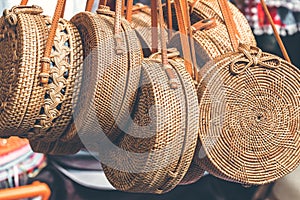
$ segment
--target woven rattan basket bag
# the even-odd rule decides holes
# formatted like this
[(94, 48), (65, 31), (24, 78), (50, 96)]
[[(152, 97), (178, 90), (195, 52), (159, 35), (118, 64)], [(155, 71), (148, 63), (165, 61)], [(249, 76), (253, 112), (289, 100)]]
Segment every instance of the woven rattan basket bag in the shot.
[[(131, 114), (132, 118), (128, 122), (127, 128), (123, 130), (123, 134), (115, 144), (118, 148), (107, 151), (107, 159), (110, 159), (110, 165), (103, 163), (103, 168), (107, 178), (116, 189), (133, 192), (154, 193), (158, 194), (170, 191), (183, 179), (189, 167), (194, 154), (198, 130), (198, 116), (197, 99), (194, 88), (194, 83), (185, 69), (184, 61), (178, 57), (179, 53), (172, 50), (169, 55), (165, 50), (166, 46), (165, 42), (162, 38), (162, 55), (158, 53), (151, 55), (149, 59), (145, 59), (142, 64), (142, 70), (140, 86), (138, 90), (138, 94)], [(161, 3), (158, 1), (159, 12), (161, 16), (159, 22), (163, 22)]]
[[(38, 123), (31, 129), (29, 134), (44, 134), (41, 136), (30, 140), (31, 147), (35, 151), (50, 154), (73, 154), (80, 150), (83, 146), (77, 134), (73, 120), (73, 106), (76, 105), (81, 84), (83, 57), (83, 51), (80, 34), (75, 26), (70, 22), (59, 17), (63, 17), (66, 1), (58, 1), (58, 5), (64, 5), (61, 8), (57, 7), (54, 16), (53, 20), (48, 17), (44, 17), (40, 23), (45, 23), (51, 35), (52, 30), (55, 35), (52, 42), (49, 36), (47, 45), (53, 43), (53, 46), (50, 55), (50, 68), (47, 88), (45, 96), (45, 106), (42, 107), (40, 113), (40, 119), (36, 122), (46, 125), (40, 127)], [(92, 8), (93, 0), (87, 0), (86, 5), (86, 11), (90, 11)], [(51, 30), (50, 29), (53, 23), (58, 25)], [(48, 136), (50, 133), (53, 139), (49, 140)], [(27, 4), (26, 0), (21, 3)]]
[[(83, 55), (80, 35), (76, 27), (66, 20), (57, 18), (57, 31), (55, 27), (53, 42), (47, 44), (52, 50), (49, 56), (50, 59), (44, 59), (46, 51), (45, 51), (49, 30), (52, 25), (52, 21), (49, 17), (41, 15), (42, 9), (36, 6), (26, 6), (27, 1), (21, 1), (22, 6), (17, 6), (4, 12), (3, 23), (3, 27), (10, 27), (10, 29), (15, 30), (15, 35), (16, 45), (11, 45), (12, 51), (8, 49), (2, 54), (7, 55), (7, 52), (15, 52), (18, 60), (13, 62), (11, 68), (18, 68), (12, 80), (11, 85), (2, 85), (17, 90), (1, 90), (11, 92), (6, 94), (1, 94), (2, 98), (10, 98), (8, 104), (7, 110), (3, 109), (3, 129), (0, 130), (7, 136), (16, 135), (28, 138), (34, 151), (45, 153), (61, 154), (70, 153), (74, 153), (81, 148), (81, 144), (78, 138), (73, 140), (74, 134), (71, 139), (67, 129), (72, 123), (72, 105), (76, 100), (76, 96), (80, 87)], [(42, 72), (41, 60), (49, 62), (49, 76), (47, 85), (41, 86), (40, 79)], [(16, 114), (15, 121), (20, 118), (18, 126), (11, 128), (14, 125), (7, 116), (6, 112)], [(67, 137), (62, 140), (71, 140), (75, 143), (68, 144), (60, 140), (63, 134)], [(24, 110), (24, 112), (17, 112), (15, 106), (20, 107), (20, 111)], [(9, 42), (9, 37), (1, 43), (5, 46), (5, 42)], [(10, 132), (16, 128), (16, 133)], [(18, 95), (25, 95), (23, 98)], [(65, 4), (62, 1), (61, 5)]]
[(200, 115), (200, 128), (199, 135), (202, 145), (198, 152), (198, 159), (196, 160), (201, 167), (210, 173), (220, 178), (245, 184), (266, 184), (286, 175), (296, 168), (300, 162), (300, 137), (299, 132), (300, 124), (299, 105), (300, 71), (290, 63), (274, 55), (266, 53), (255, 47), (243, 44), (239, 44), (236, 52), (225, 54), (216, 58), (204, 66), (199, 75), (200, 81), (198, 88), (198, 92)]
[(111, 12), (109, 8), (101, 4), (96, 13), (83, 12), (74, 16), (71, 20), (79, 29), (83, 41), (85, 62), (84, 63), (82, 92), (80, 92), (77, 112), (74, 116), (76, 128), (87, 148), (99, 148), (99, 143), (93, 137), (107, 136), (113, 142), (119, 135), (120, 130), (125, 124), (125, 119), (129, 117), (128, 110), (133, 103), (135, 96), (135, 88), (137, 88), (140, 80), (141, 62), (143, 56), (141, 46), (135, 32), (127, 21), (121, 17), (122, 0), (116, 1), (116, 12)]
[[(217, 0), (212, 1), (195, 1), (193, 5), (189, 7), (193, 12), (190, 14), (193, 32), (192, 36), (195, 42), (194, 41), (195, 46), (194, 46), (197, 57), (197, 61), (198, 67), (202, 67), (205, 63), (227, 52), (230, 52), (234, 50), (230, 44), (231, 43), (229, 35), (227, 33), (227, 29), (220, 10), (220, 7)], [(230, 8), (229, 12), (234, 16), (236, 26), (239, 27), (238, 31), (239, 40), (249, 45), (256, 46), (256, 42), (252, 33), (250, 27), (245, 18), (239, 10), (231, 4), (229, 3)], [(169, 43), (169, 47), (181, 48), (179, 41), (180, 33), (176, 33), (172, 38)]]
[(116, 145), (121, 149), (107, 152), (106, 159), (110, 159), (113, 166), (103, 164), (103, 168), (107, 178), (115, 188), (125, 191), (149, 193), (163, 193), (171, 190), (183, 179), (190, 165), (194, 152), (197, 139), (198, 127), (198, 118), (197, 98), (195, 98), (194, 88), (192, 80), (186, 71), (184, 65), (171, 61), (173, 67), (172, 71), (176, 73), (175, 80), (179, 84), (177, 89), (170, 89), (167, 75), (160, 63), (154, 60), (145, 60), (142, 65), (142, 80), (137, 99), (132, 114), (133, 118), (124, 133), (124, 135)]

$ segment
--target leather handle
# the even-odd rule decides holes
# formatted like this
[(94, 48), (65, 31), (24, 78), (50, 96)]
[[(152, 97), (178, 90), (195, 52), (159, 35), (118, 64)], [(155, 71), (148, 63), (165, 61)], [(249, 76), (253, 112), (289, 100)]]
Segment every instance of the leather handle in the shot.
[(272, 18), (266, 5), (264, 0), (260, 0), (261, 3), (264, 11), (267, 16), (268, 19), (270, 23), (274, 33), (274, 35), (278, 44), (283, 55), (286, 61), (289, 61), (287, 62), (291, 63), (291, 61), (289, 57), (285, 47), (277, 30), (274, 23)]
[(173, 33), (173, 24), (172, 11), (172, 7), (171, 0), (167, 0), (166, 2), (167, 14), (167, 21), (168, 31), (168, 35), (169, 41), (172, 37)]
[(28, 0), (22, 0), (20, 4), (21, 5), (27, 5), (28, 4)]
[(91, 12), (93, 7), (94, 1), (95, 0), (87, 0), (86, 4), (85, 11)]
[(98, 7), (102, 6), (100, 5), (106, 6), (107, 4), (107, 0), (100, 0), (99, 2), (99, 6)]
[(238, 51), (239, 41), (238, 42), (239, 35), (236, 25), (233, 18), (233, 15), (229, 7), (228, 0), (217, 0), (222, 13), (227, 30), (231, 43), (232, 47), (234, 51)]
[(203, 19), (199, 21), (192, 25), (193, 33), (197, 31), (200, 31), (209, 29), (213, 28), (217, 26), (216, 21), (216, 19), (214, 18), (206, 18), (208, 19)]
[[(157, 20), (155, 21), (160, 22), (155, 26), (158, 27), (158, 25), (159, 23), (159, 29), (157, 28), (157, 33), (160, 29), (161, 41), (161, 54), (162, 64), (165, 71), (168, 77), (169, 81), (169, 85), (171, 89), (176, 89), (178, 88), (178, 84), (176, 81), (176, 77), (172, 69), (172, 67), (169, 63), (168, 58), (167, 45), (166, 36), (164, 30), (164, 23), (163, 10), (161, 0), (157, 0), (157, 2), (158, 3), (154, 4), (158, 6), (158, 12), (156, 12), (156, 16)], [(152, 7), (151, 10), (155, 8), (157, 7)], [(157, 39), (157, 43), (158, 45), (158, 41)]]
[(178, 23), (179, 31), (181, 35), (180, 39), (181, 41), (182, 49), (184, 60), (185, 66), (187, 71), (196, 82), (198, 81), (198, 76), (195, 50), (194, 47), (194, 42), (192, 36), (192, 29), (190, 23), (190, 19), (187, 0), (174, 0), (175, 10), (177, 18)]
[(42, 86), (47, 86), (49, 77), (50, 69), (50, 57), (51, 51), (56, 33), (56, 28), (57, 30), (59, 20), (61, 16), (62, 15), (66, 0), (58, 0), (53, 18), (51, 27), (50, 29), (48, 38), (46, 42), (46, 46), (43, 57), (41, 61), (42, 68), (41, 69), (40, 78), (40, 82), (44, 85)]
[[(56, 33), (57, 27), (58, 27), (59, 19), (63, 17), (66, 4), (66, 0), (58, 0), (57, 3), (56, 8), (54, 13), (51, 27), (49, 33), (44, 52), (43, 57), (41, 60), (41, 66), (40, 81), (43, 86), (47, 86), (48, 84), (50, 69), (50, 56)], [(86, 9), (90, 9), (91, 10), (94, 0), (87, 0), (86, 7)], [(22, 0), (20, 5), (27, 5), (28, 1), (29, 0)]]

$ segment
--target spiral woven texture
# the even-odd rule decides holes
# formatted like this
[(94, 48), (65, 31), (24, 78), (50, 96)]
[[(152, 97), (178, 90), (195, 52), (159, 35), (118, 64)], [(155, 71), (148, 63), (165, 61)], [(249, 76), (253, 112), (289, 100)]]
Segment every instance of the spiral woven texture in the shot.
[(248, 184), (263, 184), (271, 182), (289, 173), (299, 165), (300, 159), (300, 117), (299, 113), (300, 109), (300, 73), (297, 68), (278, 57), (267, 53), (263, 53), (257, 48), (252, 47), (249, 51), (244, 49), (238, 53), (226, 54), (207, 64), (200, 72), (201, 81), (198, 87), (198, 92), (200, 115), (200, 128), (199, 135), (203, 149), (207, 155), (202, 159), (204, 169), (214, 175), (227, 180)]

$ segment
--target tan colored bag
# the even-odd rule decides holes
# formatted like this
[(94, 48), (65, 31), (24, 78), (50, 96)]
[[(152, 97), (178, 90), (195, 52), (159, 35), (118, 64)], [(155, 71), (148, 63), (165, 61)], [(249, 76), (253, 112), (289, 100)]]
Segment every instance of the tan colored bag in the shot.
[(84, 64), (82, 76), (83, 76), (82, 90), (79, 94), (79, 100), (76, 106), (76, 112), (74, 115), (75, 127), (84, 143), (86, 148), (98, 151), (101, 146), (94, 137), (108, 137), (112, 142), (119, 137), (119, 130), (126, 125), (125, 122), (128, 117), (128, 110), (133, 103), (135, 96), (135, 90), (138, 86), (140, 79), (141, 63), (143, 55), (140, 44), (135, 32), (127, 21), (120, 16), (122, 7), (118, 7), (117, 13), (110, 11), (109, 7), (100, 4), (100, 9), (95, 13), (85, 12), (79, 13), (72, 18), (71, 22), (75, 24), (79, 30), (81, 35), (84, 48)]
[[(161, 49), (163, 50), (162, 55), (159, 53), (152, 54), (149, 59), (144, 59), (142, 66), (141, 80), (136, 99), (131, 112), (132, 119), (128, 119), (126, 128), (115, 143), (118, 148), (106, 150), (106, 159), (111, 161), (107, 164), (101, 159), (104, 171), (108, 179), (114, 187), (120, 190), (132, 192), (154, 193), (161, 194), (169, 191), (179, 184), (184, 177), (189, 167), (193, 157), (198, 133), (198, 114), (197, 99), (193, 82), (190, 76), (185, 69), (184, 61), (178, 57), (179, 53), (172, 50), (168, 56), (166, 53), (166, 43), (162, 38), (161, 44), (165, 44)], [(157, 2), (159, 8), (160, 18), (159, 22), (162, 30), (162, 23), (163, 19), (161, 5)], [(163, 32), (161, 37), (165, 38)]]
[[(299, 105), (300, 71), (290, 63), (274, 55), (262, 52), (259, 48), (235, 42), (239, 45), (235, 52), (227, 53), (212, 60), (201, 69), (199, 74), (200, 80), (198, 88), (198, 92), (200, 115), (200, 128), (199, 135), (202, 146), (198, 154), (197, 162), (203, 169), (220, 178), (245, 184), (266, 184), (284, 176), (294, 170), (300, 164), (300, 137), (299, 133), (300, 125)], [(236, 30), (232, 25), (231, 37), (234, 42)], [(226, 1), (222, 1), (221, 4), (226, 5)]]
[[(37, 6), (26, 6), (27, 1), (23, 0), (20, 5), (5, 11), (1, 23), (3, 27), (8, 27), (1, 29), (11, 32), (12, 38), (4, 32), (4, 39), (0, 45), (7, 48), (1, 48), (5, 57), (9, 56), (8, 52), (12, 52), (12, 54), (18, 61), (10, 62), (10, 69), (18, 68), (17, 73), (13, 73), (9, 80), (3, 82), (7, 82), (11, 85), (3, 84), (3, 91), (8, 91), (1, 94), (2, 102), (7, 101), (6, 106), (3, 110), (2, 117), (1, 137), (14, 135), (29, 138), (32, 149), (37, 152), (59, 154), (74, 153), (80, 149), (82, 145), (78, 137), (74, 133), (67, 130), (72, 126), (73, 104), (76, 104), (76, 99), (80, 88), (82, 64), (83, 60), (81, 40), (79, 33), (76, 27), (66, 20), (58, 18), (62, 15), (56, 11), (56, 22), (53, 22), (49, 17), (41, 15), (42, 9)], [(44, 87), (40, 84), (40, 78), (49, 80)], [(41, 63), (46, 62), (49, 66), (46, 74)], [(58, 2), (62, 13), (65, 2), (60, 0)], [(8, 46), (4, 42), (10, 42), (13, 38), (16, 42), (12, 45)], [(53, 42), (49, 41), (48, 35), (52, 30)], [(48, 56), (45, 49), (49, 48), (53, 51), (48, 51)], [(0, 66), (9, 66), (6, 63)], [(55, 26), (50, 31), (50, 26)], [(4, 73), (4, 77), (8, 77)]]

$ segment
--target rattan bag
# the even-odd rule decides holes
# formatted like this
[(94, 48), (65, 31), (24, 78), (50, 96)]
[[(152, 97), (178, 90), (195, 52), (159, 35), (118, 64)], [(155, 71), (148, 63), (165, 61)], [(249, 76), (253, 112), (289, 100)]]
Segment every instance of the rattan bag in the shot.
[(81, 35), (84, 48), (84, 54), (83, 83), (74, 119), (76, 128), (87, 148), (99, 148), (99, 143), (95, 140), (90, 138), (105, 135), (113, 141), (119, 136), (119, 129), (124, 126), (125, 120), (128, 116), (128, 109), (133, 103), (135, 96), (135, 89), (138, 85), (140, 80), (141, 63), (143, 55), (140, 44), (135, 32), (127, 21), (121, 17), (122, 0), (116, 2), (116, 13), (111, 11), (108, 6), (100, 5), (97, 13), (83, 12), (74, 16), (71, 20), (78, 28)]
[(169, 61), (173, 68), (172, 71), (176, 73), (175, 80), (178, 85), (178, 89), (171, 89), (169, 83), (168, 77), (161, 64), (155, 60), (145, 60), (142, 65), (142, 80), (132, 114), (133, 118), (128, 125), (128, 128), (124, 130), (124, 135), (116, 145), (124, 151), (111, 151), (107, 152), (108, 159), (112, 159), (113, 166), (103, 165), (106, 176), (113, 186), (120, 190), (133, 192), (162, 193), (169, 191), (175, 187), (184, 177), (189, 167), (194, 154), (198, 130), (198, 116), (197, 99), (194, 92), (193, 82), (189, 75), (185, 70), (185, 66), (174, 61)]
[[(3, 92), (1, 95), (2, 100), (7, 106), (2, 112), (2, 125), (1, 132), (2, 136), (7, 136), (16, 135), (28, 138), (34, 151), (46, 153), (74, 153), (80, 149), (81, 145), (79, 140), (71, 144), (65, 143), (59, 139), (63, 134), (67, 135), (66, 128), (72, 124), (72, 107), (81, 84), (81, 74), (83, 58), (81, 39), (77, 28), (69, 22), (63, 19), (59, 20), (55, 34), (53, 45), (49, 44), (52, 50), (50, 54), (50, 59), (42, 59), (45, 53), (46, 43), (49, 31), (52, 21), (49, 17), (41, 15), (42, 11), (41, 7), (21, 5), (5, 11), (2, 20), (2, 27), (12, 33), (11, 36), (4, 32), (7, 37), (2, 40), (3, 49), (3, 57), (9, 56), (10, 51), (15, 56), (14, 61), (10, 63), (10, 68), (17, 70), (8, 77), (3, 73), (3, 80), (8, 80), (2, 82)], [(40, 83), (40, 77), (42, 73), (42, 69), (41, 62), (47, 60), (50, 65), (48, 83), (44, 88)], [(7, 46), (5, 42), (11, 43), (11, 39), (15, 39), (13, 45)], [(8, 63), (0, 66), (9, 66)], [(73, 136), (67, 140), (72, 140)]]
[[(232, 41), (238, 45), (234, 52), (228, 53), (218, 57), (208, 63), (199, 72), (200, 81), (198, 87), (198, 94), (200, 114), (200, 128), (199, 135), (201, 143), (196, 161), (203, 169), (220, 178), (245, 184), (265, 184), (273, 181), (289, 173), (299, 165), (300, 161), (299, 105), (300, 71), (293, 65), (277, 56), (263, 52), (259, 48), (240, 43), (235, 38), (237, 30), (231, 25), (232, 30), (229, 34)], [(289, 60), (286, 54), (279, 38), (279, 43), (287, 60)], [(227, 25), (231, 24), (233, 20), (229, 15)], [(263, 0), (264, 11), (269, 15)], [(274, 27), (275, 35), (279, 35)], [(220, 3), (226, 4), (226, 0)]]
[(200, 129), (199, 134), (202, 146), (199, 163), (201, 167), (217, 177), (246, 184), (264, 184), (275, 180), (289, 173), (300, 164), (300, 146), (299, 123), (300, 117), (299, 113), (300, 103), (299, 97), (300, 79), (300, 72), (296, 67), (276, 56), (262, 52), (260, 49), (241, 45), (238, 52), (226, 54), (207, 64), (200, 72), (201, 81), (198, 88), (200, 117)]
[[(164, 33), (161, 33), (162, 37), (161, 45), (162, 53), (151, 54), (150, 59), (145, 59), (142, 64), (142, 71), (136, 100), (126, 127), (115, 144), (117, 148), (106, 150), (106, 156), (105, 160), (110, 160), (110, 163), (103, 163), (103, 159), (101, 159), (104, 171), (108, 179), (114, 187), (120, 190), (133, 192), (154, 193), (160, 194), (169, 191), (179, 184), (184, 177), (189, 167), (193, 157), (197, 139), (198, 127), (198, 118), (199, 116), (195, 91), (194, 84), (190, 76), (185, 69), (184, 61), (178, 57), (179, 52), (175, 50), (171, 50), (167, 54)], [(161, 5), (158, 0), (159, 13), (161, 17), (159, 21), (161, 30), (163, 25), (161, 22), (163, 21)]]

